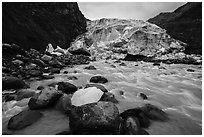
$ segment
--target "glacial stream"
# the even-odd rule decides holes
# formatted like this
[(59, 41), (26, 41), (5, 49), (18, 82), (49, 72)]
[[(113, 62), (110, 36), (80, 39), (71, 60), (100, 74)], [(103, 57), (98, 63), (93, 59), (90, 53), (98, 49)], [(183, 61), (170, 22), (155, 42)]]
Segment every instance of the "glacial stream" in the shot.
[[(140, 62), (124, 62), (127, 66), (122, 66), (109, 59), (108, 61), (100, 61), (92, 62), (88, 65), (94, 65), (98, 70), (88, 70), (84, 69), (85, 65), (79, 65), (72, 68), (66, 68), (62, 70), (60, 74), (55, 74), (55, 78), (50, 80), (36, 81), (30, 82), (30, 88), (35, 89), (41, 85), (47, 85), (54, 82), (64, 81), (68, 81), (78, 86), (85, 86), (93, 75), (99, 74), (107, 78), (110, 82), (104, 84), (108, 91), (114, 94), (116, 98), (119, 102), (117, 106), (121, 112), (130, 108), (134, 108), (149, 103), (154, 105), (160, 108), (167, 113), (170, 120), (163, 122), (151, 121), (151, 125), (145, 129), (150, 135), (155, 135), (162, 134), (169, 135), (202, 134), (202, 65), (166, 64), (161, 64), (161, 66), (153, 66), (152, 63)], [(8, 130), (7, 127), (8, 121), (12, 116), (17, 114), (21, 111), (26, 108), (29, 98), (18, 101), (3, 102), (2, 123), (2, 132), (12, 134), (28, 134), (32, 135), (37, 134), (43, 135), (56, 134), (60, 132), (69, 130), (69, 119), (67, 116), (53, 108), (49, 110), (41, 110), (44, 116), (37, 122), (21, 130)], [(148, 96), (148, 100), (144, 100), (136, 95), (141, 92)], [(78, 80), (69, 80), (69, 76), (76, 76)], [(196, 70), (193, 72), (187, 71), (187, 69)], [(64, 71), (68, 71), (68, 74), (63, 74)]]

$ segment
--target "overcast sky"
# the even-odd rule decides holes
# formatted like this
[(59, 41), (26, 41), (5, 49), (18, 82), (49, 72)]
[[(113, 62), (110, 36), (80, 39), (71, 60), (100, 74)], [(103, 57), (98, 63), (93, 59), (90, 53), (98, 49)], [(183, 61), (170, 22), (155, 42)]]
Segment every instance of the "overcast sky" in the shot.
[(86, 18), (93, 20), (103, 18), (114, 18), (133, 19), (146, 20), (162, 12), (169, 12), (173, 11), (180, 6), (185, 4), (185, 2), (78, 2), (79, 8)]

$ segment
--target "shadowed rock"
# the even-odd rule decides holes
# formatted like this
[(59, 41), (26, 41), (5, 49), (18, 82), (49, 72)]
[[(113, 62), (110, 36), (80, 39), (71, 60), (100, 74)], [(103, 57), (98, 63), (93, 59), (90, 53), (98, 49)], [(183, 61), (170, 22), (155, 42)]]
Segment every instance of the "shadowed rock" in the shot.
[(103, 85), (97, 84), (88, 84), (84, 87), (86, 88), (91, 87), (95, 87), (99, 89), (104, 92), (108, 92), (108, 91)]
[(3, 77), (2, 80), (2, 90), (15, 89), (19, 89), (28, 87), (28, 85), (22, 80), (18, 78), (10, 76), (6, 76), (8, 77)]
[(74, 85), (68, 82), (59, 82), (58, 85), (58, 90), (60, 90), (67, 94), (72, 94), (76, 91), (77, 91), (78, 88)]
[(9, 120), (8, 125), (8, 129), (15, 130), (23, 129), (24, 128), (31, 125), (32, 124), (38, 121), (43, 115), (43, 114), (38, 111), (28, 110), (30, 109), (26, 109), (24, 110), (18, 114), (14, 116)]
[(105, 77), (101, 76), (93, 76), (92, 78), (91, 76), (90, 82), (97, 83), (102, 83), (103, 84), (108, 82), (108, 81)]

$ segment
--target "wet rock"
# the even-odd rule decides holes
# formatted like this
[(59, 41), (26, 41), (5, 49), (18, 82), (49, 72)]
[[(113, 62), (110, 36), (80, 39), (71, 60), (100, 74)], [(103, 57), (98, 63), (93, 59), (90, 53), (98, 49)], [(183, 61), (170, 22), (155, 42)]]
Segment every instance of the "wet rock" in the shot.
[(35, 59), (33, 62), (39, 66), (41, 67), (45, 67), (46, 65), (43, 61), (39, 59)]
[(28, 87), (28, 85), (22, 80), (18, 78), (9, 76), (5, 76), (7, 77), (3, 77), (2, 80), (2, 90), (15, 89), (19, 89)]
[(20, 66), (24, 64), (23, 61), (16, 59), (17, 60), (12, 61), (13, 64), (19, 66)]
[(118, 109), (112, 102), (103, 102), (99, 101), (101, 102), (83, 105), (79, 107), (76, 107), (72, 109), (70, 115), (69, 114), (70, 120), (70, 127), (74, 135), (75, 134), (97, 134), (101, 135), (106, 134), (114, 134), (118, 133), (118, 132), (120, 121)]
[(91, 56), (91, 55), (86, 49), (82, 48), (75, 49), (71, 48), (70, 47), (69, 51), (71, 54), (76, 55), (80, 55)]
[(153, 66), (160, 66), (160, 62), (155, 62), (154, 61)]
[(20, 89), (22, 90), (18, 90), (17, 95), (17, 100), (16, 98), (17, 101), (21, 100), (25, 98), (29, 98), (35, 95), (36, 91), (35, 93), (35, 90), (29, 89)]
[(60, 90), (67, 94), (72, 94), (79, 89), (74, 85), (68, 82), (59, 82), (58, 85), (58, 90)]
[(52, 75), (42, 75), (42, 77), (41, 75), (42, 79), (53, 79), (55, 77)]
[(62, 68), (64, 65), (60, 62), (57, 60), (51, 60), (50, 62), (49, 60), (49, 65), (56, 68)]
[(59, 74), (60, 73), (60, 69), (58, 68), (51, 68), (50, 71), (51, 74)]
[(128, 66), (123, 62), (118, 65), (122, 66)]
[(76, 80), (79, 79), (75, 76), (70, 76), (66, 79), (72, 80)]
[(101, 76), (93, 76), (92, 78), (91, 76), (90, 82), (97, 83), (102, 83), (103, 84), (108, 82), (108, 81), (105, 77)]
[(18, 114), (14, 116), (9, 120), (8, 125), (8, 129), (15, 130), (23, 129), (24, 128), (31, 125), (32, 124), (38, 121), (43, 115), (43, 114), (38, 111), (28, 110), (30, 109), (26, 109), (24, 110)]
[(73, 107), (71, 102), (72, 94), (62, 94), (64, 95), (60, 97), (56, 104), (55, 108), (60, 111), (66, 114), (68, 114), (72, 111), (71, 110)]
[(123, 127), (121, 133), (121, 134), (126, 135), (138, 135), (139, 129), (140, 131), (140, 127), (139, 120), (136, 118), (138, 117), (135, 117), (131, 116), (130, 118), (130, 116), (128, 117), (124, 120)]
[(104, 92), (108, 92), (108, 91), (103, 85), (97, 84), (88, 84), (84, 87), (86, 88), (91, 87), (95, 87), (99, 89)]
[(37, 65), (33, 63), (29, 63), (31, 64), (25, 66), (25, 69), (29, 70), (36, 69), (37, 69)]
[(102, 96), (100, 100), (101, 101), (111, 102), (114, 103), (118, 103), (118, 100), (116, 100), (114, 94), (113, 94), (109, 92), (105, 92)]
[(149, 119), (154, 120), (164, 121), (168, 120), (168, 117), (166, 113), (160, 109), (153, 105), (149, 104), (145, 104), (145, 106), (141, 107), (141, 109), (144, 113)]
[(194, 72), (196, 70), (191, 69), (187, 69), (188, 72)]
[(95, 70), (97, 69), (93, 66), (91, 65), (86, 67), (83, 69), (91, 70)]
[(37, 77), (42, 75), (44, 73), (42, 71), (38, 70), (31, 70), (27, 72), (27, 74), (33, 77)]
[(63, 74), (68, 74), (68, 71), (64, 71)]
[(43, 61), (47, 62), (51, 61), (52, 57), (48, 55), (46, 55), (46, 54), (42, 56), (41, 59)]
[(7, 94), (9, 95), (5, 95), (2, 99), (4, 100), (2, 101), (8, 102), (14, 100), (16, 100), (16, 95), (12, 94)]
[(62, 92), (56, 90), (55, 88), (51, 87), (45, 87), (41, 92), (34, 95), (29, 101), (28, 105), (31, 110), (38, 109), (46, 108), (52, 106), (53, 106), (54, 103), (62, 96)]
[(138, 93), (138, 95), (136, 95), (144, 100), (147, 100), (149, 98), (143, 93)]

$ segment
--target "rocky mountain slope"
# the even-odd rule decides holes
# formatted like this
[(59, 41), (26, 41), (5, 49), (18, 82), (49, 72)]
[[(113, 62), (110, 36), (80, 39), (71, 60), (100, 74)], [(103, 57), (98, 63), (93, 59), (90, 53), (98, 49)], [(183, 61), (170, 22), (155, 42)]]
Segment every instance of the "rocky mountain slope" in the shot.
[(25, 3), (19, 2), (11, 3), (3, 2), (2, 5), (2, 43), (14, 44), (12, 43), (19, 45), (25, 49), (29, 49), (31, 48), (44, 51), (49, 42), (55, 47), (58, 45), (63, 48), (68, 48), (73, 40), (79, 35), (86, 31), (86, 19), (81, 12), (78, 7), (77, 3), (65, 2), (56, 3), (54, 2), (49, 2), (45, 3), (41, 2), (33, 3), (34, 2)]
[(152, 18), (148, 20), (148, 22), (153, 23), (167, 30), (168, 35), (169, 34), (176, 39), (178, 39), (186, 43), (187, 43), (188, 46), (186, 48), (185, 53), (196, 54), (202, 54), (202, 3), (200, 2), (189, 2), (175, 10), (174, 12), (161, 13), (155, 17)]
[(125, 58), (129, 60), (137, 60), (129, 58), (155, 58), (164, 60), (171, 59), (185, 58), (187, 56), (181, 51), (184, 51), (186, 44), (180, 41), (173, 38), (167, 34), (165, 30), (161, 28), (156, 25), (143, 21), (139, 20), (129, 20), (117, 19), (111, 18), (113, 19), (103, 19), (91, 21), (87, 21), (87, 29), (88, 31), (84, 34), (80, 36), (74, 41), (69, 49), (70, 52), (72, 52), (80, 49), (89, 52), (94, 57), (100, 59), (105, 59), (109, 58), (114, 59)]

